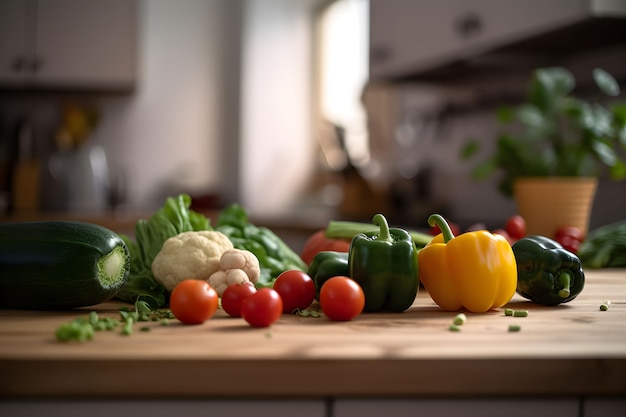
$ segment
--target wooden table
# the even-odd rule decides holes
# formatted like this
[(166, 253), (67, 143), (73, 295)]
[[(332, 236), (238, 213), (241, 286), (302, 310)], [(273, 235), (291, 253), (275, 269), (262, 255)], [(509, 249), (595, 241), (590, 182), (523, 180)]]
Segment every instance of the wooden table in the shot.
[[(94, 310), (103, 315), (118, 316), (119, 303), (107, 303), (85, 310), (69, 312), (0, 311), (0, 396), (7, 398), (54, 397), (230, 398), (255, 397), (305, 398), (490, 397), (550, 396), (581, 397), (597, 396), (626, 397), (626, 270), (588, 271), (584, 292), (570, 303), (555, 307), (537, 306), (516, 295), (507, 307), (529, 310), (529, 317), (507, 317), (501, 310), (481, 314), (467, 313), (468, 320), (459, 333), (447, 330), (456, 314), (440, 310), (422, 289), (413, 307), (403, 313), (364, 314), (349, 322), (332, 322), (323, 317), (318, 318), (284, 315), (276, 324), (264, 329), (251, 328), (241, 319), (227, 317), (221, 309), (204, 325), (186, 326), (176, 323), (166, 327), (149, 321), (150, 332), (140, 332), (138, 324), (132, 336), (122, 336), (119, 331), (97, 332), (94, 340), (82, 344), (56, 342), (54, 332), (59, 325)], [(508, 324), (521, 324), (521, 332), (508, 332)], [(599, 306), (607, 299), (611, 300), (609, 311), (600, 311)]]

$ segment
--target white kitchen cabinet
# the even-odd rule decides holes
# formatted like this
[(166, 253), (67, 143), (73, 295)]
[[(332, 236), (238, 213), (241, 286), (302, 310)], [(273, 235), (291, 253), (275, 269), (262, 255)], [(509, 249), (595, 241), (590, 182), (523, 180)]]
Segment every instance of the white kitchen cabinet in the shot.
[(129, 88), (135, 83), (138, 39), (138, 4), (136, 0), (110, 0), (98, 2), (88, 2), (77, 0), (3, 0), (0, 4), (0, 85), (6, 88)]
[(429, 70), (476, 56), (483, 52), (583, 20), (591, 16), (624, 15), (626, 2), (603, 0), (528, 0), (524, 1), (508, 0), (370, 0), (370, 75), (373, 79), (404, 76)]

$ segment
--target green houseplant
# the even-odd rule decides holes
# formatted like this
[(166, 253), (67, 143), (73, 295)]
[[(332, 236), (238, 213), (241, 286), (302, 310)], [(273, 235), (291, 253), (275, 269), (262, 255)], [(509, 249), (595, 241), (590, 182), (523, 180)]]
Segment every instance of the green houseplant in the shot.
[[(499, 190), (506, 195), (515, 197), (521, 210), (517, 187), (525, 179), (532, 178), (536, 185), (539, 178), (557, 182), (562, 189), (566, 180), (576, 178), (596, 184), (598, 175), (606, 175), (615, 180), (626, 179), (626, 104), (615, 100), (620, 93), (620, 87), (612, 75), (600, 68), (593, 69), (592, 75), (599, 93), (587, 100), (574, 95), (575, 79), (571, 72), (562, 67), (538, 68), (533, 72), (526, 95), (526, 101), (516, 107), (502, 107), (497, 110), (496, 116), (504, 129), (498, 135), (494, 152), (473, 169), (473, 178), (482, 179), (494, 174), (499, 174)], [(462, 158), (467, 159), (476, 154), (480, 147), (478, 140), (472, 140), (462, 149)], [(534, 231), (547, 236), (552, 232), (544, 228)], [(568, 222), (567, 216), (555, 215), (557, 221)], [(567, 192), (578, 189), (579, 185), (571, 185)], [(549, 205), (544, 205), (544, 218)], [(589, 198), (595, 194), (595, 185)], [(581, 228), (586, 229), (587, 225), (584, 221)], [(533, 227), (529, 224), (529, 231), (533, 232)]]

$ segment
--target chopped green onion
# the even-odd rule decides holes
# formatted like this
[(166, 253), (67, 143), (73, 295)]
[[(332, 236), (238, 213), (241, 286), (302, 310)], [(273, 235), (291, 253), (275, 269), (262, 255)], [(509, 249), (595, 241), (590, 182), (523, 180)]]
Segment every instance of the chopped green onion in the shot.
[(121, 332), (124, 335), (131, 335), (132, 333), (132, 329), (134, 322), (134, 320), (133, 319), (129, 317), (126, 321), (124, 326)]
[(514, 310), (513, 312), (513, 316), (516, 317), (527, 317), (528, 315), (528, 310)]
[(513, 316), (514, 310), (509, 308), (507, 308), (504, 310), (504, 314), (507, 316)]
[(608, 309), (608, 304), (604, 303), (600, 305), (600, 310), (603, 311), (607, 311)]
[(510, 326), (509, 324), (508, 331), (511, 332), (517, 332), (521, 330), (521, 326), (519, 325), (511, 324)]
[(453, 321), (454, 325), (462, 325), (466, 323), (467, 319), (466, 315), (464, 313), (460, 313), (456, 315)]
[(89, 314), (89, 319), (88, 319), (90, 324), (95, 327), (99, 321), (99, 319), (98, 315), (96, 311), (91, 311)]
[(454, 324), (452, 324), (449, 326), (449, 330), (455, 332), (459, 332), (461, 329), (458, 325)]

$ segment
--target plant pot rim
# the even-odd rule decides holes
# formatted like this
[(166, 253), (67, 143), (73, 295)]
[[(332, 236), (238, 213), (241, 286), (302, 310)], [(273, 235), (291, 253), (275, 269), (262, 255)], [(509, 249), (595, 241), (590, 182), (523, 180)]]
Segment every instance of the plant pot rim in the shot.
[(598, 177), (594, 176), (533, 176), (525, 177), (521, 176), (514, 179), (514, 182), (520, 183), (518, 182), (537, 183), (537, 182), (544, 183), (551, 182), (558, 183), (560, 182), (563, 183), (579, 182), (584, 183), (598, 183)]

